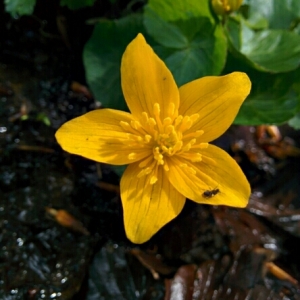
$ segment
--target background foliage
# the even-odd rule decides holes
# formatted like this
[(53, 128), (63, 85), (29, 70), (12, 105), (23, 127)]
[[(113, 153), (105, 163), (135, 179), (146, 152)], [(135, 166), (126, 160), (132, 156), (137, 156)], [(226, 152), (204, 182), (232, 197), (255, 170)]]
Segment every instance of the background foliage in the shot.
[[(122, 18), (113, 20), (105, 19), (99, 19), (95, 20), (94, 32), (84, 48), (83, 56), (87, 79), (89, 85), (96, 98), (106, 107), (121, 109), (126, 109), (120, 86), (120, 76), (119, 71), (122, 54), (128, 44), (139, 32), (143, 33), (148, 42), (165, 62), (172, 72), (179, 86), (194, 79), (204, 76), (226, 74), (233, 71), (245, 71), (249, 76), (253, 84), (252, 92), (241, 109), (235, 121), (236, 124), (252, 125), (265, 124), (279, 124), (287, 122), (295, 128), (300, 128), (300, 73), (299, 69), (300, 59), (300, 0), (285, 1), (271, 0), (245, 0), (239, 11), (223, 17), (218, 16), (214, 13), (209, 0), (148, 0), (142, 9), (132, 12), (129, 8)], [(14, 15), (31, 14), (35, 4), (35, 0), (5, 0), (6, 10)], [(94, 5), (95, 0), (74, 1), (66, 0), (61, 0), (60, 4), (73, 9)]]

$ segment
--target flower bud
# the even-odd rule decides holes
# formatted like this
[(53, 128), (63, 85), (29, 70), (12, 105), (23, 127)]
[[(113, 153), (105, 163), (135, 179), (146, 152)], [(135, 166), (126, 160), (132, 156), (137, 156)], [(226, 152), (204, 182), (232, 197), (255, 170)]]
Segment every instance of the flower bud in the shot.
[(212, 6), (216, 14), (221, 15), (229, 14), (230, 13), (234, 11), (238, 10), (241, 5), (243, 1), (244, 0), (212, 0)]

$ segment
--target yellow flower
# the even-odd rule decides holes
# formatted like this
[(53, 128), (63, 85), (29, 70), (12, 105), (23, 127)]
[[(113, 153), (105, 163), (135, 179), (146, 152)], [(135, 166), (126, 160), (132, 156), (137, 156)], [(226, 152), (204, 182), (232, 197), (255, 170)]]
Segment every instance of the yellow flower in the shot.
[(216, 14), (222, 15), (227, 14), (228, 14), (239, 9), (243, 1), (244, 0), (212, 0), (212, 6)]
[(163, 62), (146, 42), (141, 33), (127, 46), (122, 59), (121, 68), (121, 83), (124, 96), (131, 113), (110, 109), (101, 109), (93, 111), (65, 123), (56, 133), (56, 138), (64, 150), (100, 162), (117, 165), (129, 164), (122, 177), (120, 185), (124, 216), (124, 223), (127, 236), (133, 243), (142, 243), (150, 239), (157, 231), (181, 212), (187, 198), (199, 203), (240, 207), (246, 207), (250, 193), (249, 183), (238, 165), (226, 152), (215, 146), (208, 143), (226, 131), (233, 121), (240, 107), (250, 90), (251, 84), (246, 74), (238, 72), (219, 77), (214, 76), (197, 79), (178, 88), (171, 73)]

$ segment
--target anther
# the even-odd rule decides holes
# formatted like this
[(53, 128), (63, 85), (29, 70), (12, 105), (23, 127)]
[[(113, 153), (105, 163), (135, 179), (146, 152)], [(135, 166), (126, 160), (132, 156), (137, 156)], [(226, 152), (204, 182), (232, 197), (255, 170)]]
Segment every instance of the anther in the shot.
[(208, 145), (210, 145), (206, 142), (202, 142), (204, 143), (200, 143), (192, 146), (193, 149), (204, 149), (208, 148)]
[(151, 135), (145, 135), (144, 138), (145, 142), (148, 143), (151, 141), (152, 137)]
[(190, 118), (193, 124), (195, 123), (195, 120), (196, 122), (199, 118), (199, 114), (194, 114), (190, 116)]
[(183, 117), (184, 116), (180, 115), (176, 118), (174, 126), (176, 127), (182, 122), (183, 118)]
[(152, 177), (151, 175), (150, 181), (151, 186), (152, 185), (156, 183), (158, 179), (154, 174)]
[(164, 126), (168, 126), (168, 125), (172, 124), (172, 119), (169, 117), (168, 117), (163, 120), (163, 124)]
[(127, 132), (131, 130), (131, 127), (128, 122), (123, 121), (119, 121), (121, 122), (119, 123), (122, 128), (126, 131), (127, 131)]
[(173, 116), (175, 112), (175, 105), (172, 101), (170, 104), (169, 102), (168, 111), (168, 116), (173, 117)]
[(131, 127), (137, 130), (141, 128), (142, 127), (140, 123), (137, 121), (131, 121)]
[(154, 116), (159, 117), (160, 113), (160, 105), (157, 103), (155, 103), (153, 107), (153, 112)]

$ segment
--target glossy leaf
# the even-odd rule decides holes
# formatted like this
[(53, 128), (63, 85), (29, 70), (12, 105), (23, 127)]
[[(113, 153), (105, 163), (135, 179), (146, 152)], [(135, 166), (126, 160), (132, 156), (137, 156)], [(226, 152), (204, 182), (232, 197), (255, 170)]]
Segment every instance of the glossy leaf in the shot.
[(299, 130), (300, 128), (300, 113), (296, 114), (293, 118), (291, 118), (288, 122), (289, 125), (297, 130)]
[(70, 9), (74, 10), (86, 7), (87, 6), (92, 6), (96, 0), (61, 0), (60, 3), (61, 6), (66, 6)]
[(251, 0), (249, 8), (249, 17), (248, 21), (253, 24), (257, 24), (257, 20), (265, 20), (269, 28), (274, 29), (290, 29), (300, 16), (300, 1), (298, 0), (281, 1), (275, 0), (267, 0), (269, 1), (261, 0)]
[[(213, 19), (210, 10), (209, 5), (209, 1), (205, 0), (167, 0), (163, 1), (157, 0), (148, 0), (148, 8), (156, 12), (160, 17), (166, 21), (176, 22), (181, 20), (184, 21), (190, 20), (197, 17), (204, 17), (204, 16), (208, 17), (212, 20)], [(190, 30), (194, 30), (191, 27)]]
[(287, 72), (296, 69), (300, 63), (300, 36), (294, 33), (283, 30), (264, 30), (256, 32), (246, 26), (245, 22), (238, 23), (237, 21), (230, 20), (227, 25), (227, 32), (233, 53), (238, 57), (245, 61), (254, 68), (261, 71), (274, 73)]
[(297, 89), (299, 78), (296, 72), (291, 72), (287, 74), (275, 75), (271, 75), (264, 73), (256, 72), (252, 72), (248, 73), (253, 84), (251, 93), (241, 108), (238, 115), (235, 120), (235, 124), (251, 125), (270, 124), (281, 124), (294, 117), (296, 113), (300, 110), (300, 95), (297, 91)]
[(123, 110), (128, 110), (121, 90), (120, 71), (121, 57), (127, 45), (139, 32), (143, 32), (141, 17), (140, 15), (131, 15), (127, 17), (116, 21), (102, 20), (97, 24), (91, 37), (85, 46), (83, 56), (87, 80), (90, 87), (96, 99), (101, 102), (103, 106), (111, 108), (117, 108)]
[(194, 79), (209, 75), (218, 75), (224, 67), (227, 47), (225, 38), (221, 26), (213, 24), (209, 10), (205, 5), (200, 5), (194, 1), (184, 1), (178, 0), (173, 2), (169, 1), (159, 2), (156, 0), (150, 2), (145, 9), (144, 18), (144, 24), (146, 29), (159, 45), (154, 48), (158, 55), (163, 59), (174, 76), (178, 86)]
[(36, 0), (4, 0), (5, 7), (5, 11), (11, 14), (12, 15), (29, 15), (33, 13), (34, 7), (36, 3)]

